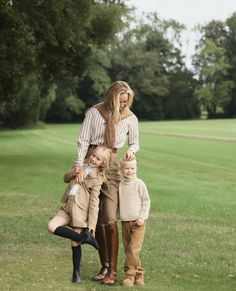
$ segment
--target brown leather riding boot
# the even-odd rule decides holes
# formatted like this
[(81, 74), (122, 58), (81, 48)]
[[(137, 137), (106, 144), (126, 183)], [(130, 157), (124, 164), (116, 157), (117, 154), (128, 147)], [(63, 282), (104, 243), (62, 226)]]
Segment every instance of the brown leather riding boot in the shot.
[(102, 283), (109, 285), (113, 285), (116, 282), (117, 278), (116, 272), (117, 268), (118, 247), (118, 231), (117, 222), (116, 222), (106, 226), (106, 233), (108, 240), (107, 239), (108, 247), (109, 267), (108, 272), (104, 279), (103, 279)]
[(99, 255), (101, 264), (101, 268), (97, 275), (96, 274), (93, 278), (94, 281), (102, 281), (105, 277), (108, 272), (109, 262), (108, 254), (107, 239), (106, 234), (106, 230), (104, 225), (99, 225), (101, 226), (97, 226), (96, 231), (96, 238), (98, 242), (100, 247), (99, 251)]

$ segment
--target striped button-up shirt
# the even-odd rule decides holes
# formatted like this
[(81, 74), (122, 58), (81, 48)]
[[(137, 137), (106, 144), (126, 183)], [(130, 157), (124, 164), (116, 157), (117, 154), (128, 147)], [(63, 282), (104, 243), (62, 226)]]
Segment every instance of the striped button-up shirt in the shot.
[[(99, 112), (95, 107), (91, 107), (87, 112), (84, 120), (79, 132), (77, 140), (77, 158), (76, 163), (81, 164), (83, 163), (89, 147), (91, 145), (102, 145), (104, 142), (104, 138), (105, 126), (106, 122)], [(138, 119), (134, 114), (118, 121), (115, 127), (115, 148), (119, 149), (123, 147), (125, 143), (127, 135), (128, 137), (128, 143), (129, 149), (135, 153), (139, 150), (139, 140)]]

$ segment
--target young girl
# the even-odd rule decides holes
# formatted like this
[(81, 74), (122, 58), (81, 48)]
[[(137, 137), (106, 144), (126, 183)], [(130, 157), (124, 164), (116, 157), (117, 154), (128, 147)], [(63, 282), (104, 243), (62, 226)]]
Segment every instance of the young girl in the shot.
[[(72, 282), (79, 283), (80, 279), (81, 244), (89, 244), (99, 250), (99, 246), (95, 238), (95, 232), (99, 207), (99, 197), (101, 186), (106, 179), (106, 173), (111, 161), (112, 151), (106, 147), (98, 146), (89, 157), (82, 170), (85, 178), (83, 183), (78, 183), (75, 178), (77, 172), (76, 165), (71, 168), (64, 176), (64, 181), (69, 184), (65, 191), (61, 201), (65, 204), (49, 222), (47, 227), (49, 232), (62, 237), (71, 239), (72, 249), (73, 272), (72, 277)], [(70, 226), (71, 228), (65, 227)]]

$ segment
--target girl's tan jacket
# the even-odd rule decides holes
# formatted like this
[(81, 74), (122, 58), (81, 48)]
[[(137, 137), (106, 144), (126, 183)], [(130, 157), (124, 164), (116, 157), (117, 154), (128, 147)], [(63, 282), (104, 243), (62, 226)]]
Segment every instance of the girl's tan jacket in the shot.
[[(75, 197), (75, 203), (79, 209), (78, 214), (81, 225), (81, 228), (86, 227), (95, 231), (97, 222), (99, 207), (99, 196), (102, 183), (103, 185), (104, 180), (98, 172), (94, 170), (86, 176), (84, 183), (81, 183), (78, 191)], [(69, 184), (66, 189), (61, 199), (62, 203), (66, 203), (68, 195), (71, 189), (75, 182), (75, 167), (72, 167), (64, 176), (64, 181)]]

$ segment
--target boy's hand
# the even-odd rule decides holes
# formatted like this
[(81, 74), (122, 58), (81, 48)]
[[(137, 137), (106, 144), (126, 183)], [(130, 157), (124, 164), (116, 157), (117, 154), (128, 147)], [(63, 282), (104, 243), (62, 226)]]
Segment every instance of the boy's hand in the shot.
[(126, 150), (128, 151), (124, 154), (123, 158), (124, 160), (128, 160), (129, 161), (134, 159), (135, 157), (134, 153), (130, 150)]
[(139, 218), (139, 219), (136, 220), (136, 226), (140, 226), (144, 225), (144, 220)]

